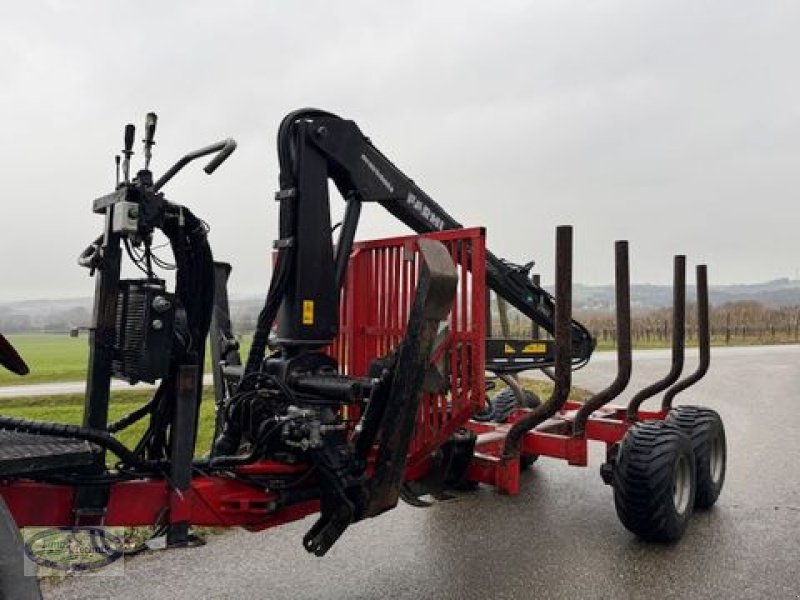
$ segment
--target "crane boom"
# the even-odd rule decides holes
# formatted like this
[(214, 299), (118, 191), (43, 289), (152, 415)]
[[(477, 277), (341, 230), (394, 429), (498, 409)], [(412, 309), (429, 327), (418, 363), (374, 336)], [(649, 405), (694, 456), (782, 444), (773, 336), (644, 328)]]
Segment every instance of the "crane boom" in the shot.
[[(269, 297), (259, 325), (271, 325), (278, 313), (278, 336), (282, 345), (311, 347), (329, 344), (338, 331), (338, 292), (343, 282), (363, 202), (378, 203), (415, 232), (424, 233), (461, 228), (461, 224), (378, 150), (353, 121), (317, 109), (304, 109), (288, 114), (278, 132), (278, 151), (280, 163), (280, 190), (275, 196), (281, 203), (281, 239), (276, 242), (279, 253)], [(554, 299), (547, 291), (531, 282), (526, 268), (513, 265), (487, 251), (486, 274), (489, 287), (530, 319), (550, 333), (554, 332), (555, 314)], [(580, 322), (572, 321), (572, 366), (579, 367), (587, 362), (594, 348), (594, 338)], [(347, 203), (336, 246), (330, 242), (331, 225), (328, 180), (332, 180)], [(257, 342), (247, 365), (255, 369), (264, 352)], [(552, 366), (552, 358), (537, 362), (537, 367)]]

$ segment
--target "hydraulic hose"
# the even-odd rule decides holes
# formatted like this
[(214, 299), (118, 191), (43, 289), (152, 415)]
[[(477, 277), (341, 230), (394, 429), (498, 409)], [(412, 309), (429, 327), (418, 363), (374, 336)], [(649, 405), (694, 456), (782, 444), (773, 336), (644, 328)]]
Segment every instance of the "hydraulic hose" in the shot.
[(151, 469), (158, 465), (153, 462), (144, 460), (139, 457), (106, 431), (75, 425), (32, 420), (16, 417), (0, 416), (0, 429), (39, 435), (59, 437), (86, 441), (102, 447), (110, 451), (120, 458), (125, 464)]

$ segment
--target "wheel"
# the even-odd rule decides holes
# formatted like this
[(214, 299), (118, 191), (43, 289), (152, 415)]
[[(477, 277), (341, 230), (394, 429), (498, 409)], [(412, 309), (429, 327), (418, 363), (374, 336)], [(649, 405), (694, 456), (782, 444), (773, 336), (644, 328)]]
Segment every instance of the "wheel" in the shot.
[[(514, 408), (518, 406), (517, 398), (512, 388), (506, 387), (490, 399), (487, 399), (486, 405), (483, 410), (472, 417), (475, 421), (504, 423), (508, 418)], [(523, 390), (524, 394), (523, 406), (526, 408), (534, 408), (540, 405), (541, 401), (537, 394), (529, 390)], [(538, 458), (538, 455), (520, 455), (520, 471), (528, 470)]]
[(672, 409), (667, 417), (667, 421), (678, 426), (687, 434), (691, 441), (696, 461), (697, 485), (695, 500), (695, 508), (709, 508), (715, 504), (723, 488), (727, 462), (726, 437), (723, 423), (718, 413), (711, 409), (694, 406), (681, 406)]
[[(486, 403), (483, 409), (472, 417), (475, 421), (504, 423), (508, 418), (513, 410), (519, 406), (516, 396), (512, 388), (506, 387), (491, 398), (487, 398)], [(529, 390), (523, 390), (524, 396), (522, 407), (527, 408), (534, 408), (540, 405), (541, 401), (535, 393)]]
[(491, 420), (500, 423), (504, 423), (508, 418), (513, 410), (520, 406), (524, 408), (534, 408), (540, 405), (541, 401), (535, 393), (529, 390), (523, 390), (524, 393), (521, 405), (520, 404), (512, 388), (506, 387), (490, 399), (489, 403), (491, 407)]
[(535, 408), (541, 405), (541, 400), (538, 395), (534, 392), (530, 390), (524, 390), (524, 408)]
[(696, 489), (695, 458), (689, 438), (679, 427), (662, 421), (638, 422), (630, 428), (619, 447), (614, 465), (612, 482), (616, 512), (624, 526), (639, 537), (649, 541), (666, 542), (678, 540), (683, 534), (693, 511)]
[[(519, 404), (512, 388), (506, 387), (491, 400), (495, 419), (499, 422), (505, 422), (513, 409)], [(530, 390), (523, 390), (524, 396), (522, 407), (527, 408), (535, 408), (541, 404), (541, 401), (537, 394)], [(538, 459), (538, 455), (520, 455), (520, 471), (528, 470)]]
[(23, 542), (15, 522), (2, 497), (0, 497), (0, 600), (41, 600), (41, 593), (36, 576), (29, 576), (24, 573), (24, 549)]

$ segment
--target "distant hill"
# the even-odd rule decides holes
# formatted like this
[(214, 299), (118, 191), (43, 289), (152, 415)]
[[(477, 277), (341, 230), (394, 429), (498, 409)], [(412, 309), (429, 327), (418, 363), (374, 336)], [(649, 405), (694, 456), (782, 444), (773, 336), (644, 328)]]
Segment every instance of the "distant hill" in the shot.
[[(93, 299), (87, 297), (65, 299), (38, 299), (22, 301), (0, 302), (0, 331), (7, 333), (30, 331), (66, 331), (73, 327), (89, 325)], [(710, 298), (712, 305), (717, 306), (733, 302), (755, 301), (767, 308), (776, 308), (788, 306), (800, 306), (800, 280), (779, 279), (759, 284), (738, 284), (710, 287)], [(631, 291), (631, 302), (634, 310), (641, 312), (672, 306), (672, 287), (667, 285), (633, 284)], [(614, 289), (612, 285), (596, 286), (576, 284), (573, 294), (576, 310), (606, 312), (613, 308)], [(263, 302), (263, 297), (251, 294), (232, 294), (230, 302), (233, 321), (241, 329), (252, 329)], [(687, 297), (690, 303), (695, 296), (694, 285), (687, 289)]]
[[(800, 280), (779, 279), (759, 284), (736, 284), (711, 287), (709, 292), (711, 305), (718, 306), (732, 302), (755, 301), (768, 308), (777, 308), (787, 306), (800, 306)], [(667, 285), (635, 284), (631, 286), (631, 304), (634, 309), (649, 310), (672, 306), (672, 287)], [(573, 295), (577, 309), (605, 311), (613, 308), (614, 286), (589, 286), (578, 284), (575, 288)], [(688, 286), (687, 291), (687, 300), (692, 301), (696, 294), (695, 286)]]
[(92, 298), (73, 298), (71, 299), (41, 299), (7, 302), (0, 302), (0, 331), (7, 333), (34, 331), (66, 331), (74, 327), (89, 325), (91, 316)]

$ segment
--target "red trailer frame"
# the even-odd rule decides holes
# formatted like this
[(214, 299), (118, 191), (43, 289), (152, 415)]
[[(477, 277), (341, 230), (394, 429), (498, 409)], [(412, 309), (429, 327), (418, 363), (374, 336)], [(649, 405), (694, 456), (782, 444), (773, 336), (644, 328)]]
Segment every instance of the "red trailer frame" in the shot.
[[(329, 352), (338, 359), (344, 374), (365, 375), (372, 360), (391, 351), (403, 337), (416, 286), (419, 266), (417, 240), (424, 236), (441, 241), (449, 250), (459, 272), (459, 284), (447, 326), (431, 360), (449, 382), (448, 393), (426, 393), (421, 404), (415, 434), (409, 449), (406, 479), (417, 479), (428, 473), (430, 453), (442, 444), (478, 410), (484, 403), (485, 234), (482, 228), (474, 228), (356, 243), (342, 295), (340, 333)], [(0, 493), (19, 526), (68, 526), (76, 524), (146, 526), (162, 522), (214, 526), (241, 526), (255, 531), (290, 522), (319, 510), (317, 499), (281, 507), (278, 495), (231, 476), (199, 474), (192, 478), (189, 489), (181, 492), (170, 488), (168, 481), (162, 478), (140, 479), (110, 484), (108, 507), (101, 517), (77, 519), (74, 512), (75, 487), (28, 480), (12, 480), (0, 483)], [(294, 466), (264, 459), (256, 463), (231, 469), (238, 476), (304, 474), (307, 466)], [(359, 418), (357, 405), (343, 408), (345, 420), (354, 428)]]
[[(390, 352), (403, 338), (418, 275), (417, 242), (422, 236), (444, 242), (458, 268), (459, 283), (451, 314), (432, 357), (432, 372), (442, 374), (447, 391), (425, 394), (418, 413), (416, 431), (409, 449), (406, 480), (416, 480), (426, 475), (431, 467), (431, 453), (447, 441), (457, 429), (466, 427), (478, 435), (475, 450), (466, 478), (496, 487), (501, 493), (518, 494), (520, 481), (520, 456), (547, 456), (566, 460), (570, 465), (587, 466), (588, 441), (599, 441), (609, 448), (621, 440), (635, 420), (664, 419), (668, 410), (636, 411), (632, 419), (629, 407), (605, 406), (588, 415), (584, 430), (576, 434), (575, 419), (582, 404), (567, 401), (557, 413), (522, 436), (518, 453), (505, 453), (506, 436), (513, 425), (531, 413), (529, 409), (516, 409), (503, 425), (469, 420), (485, 403), (485, 328), (486, 322), (485, 231), (481, 227), (355, 243), (342, 296), (339, 335), (330, 350), (344, 374), (364, 376), (373, 360)], [(232, 475), (198, 474), (184, 493), (170, 488), (167, 479), (139, 479), (111, 484), (107, 509), (102, 517), (77, 519), (73, 510), (75, 487), (27, 480), (11, 480), (0, 483), (0, 493), (20, 527), (90, 524), (141, 526), (167, 522), (221, 527), (240, 526), (256, 531), (299, 519), (320, 509), (316, 499), (281, 507), (279, 495), (236, 478), (242, 476), (303, 474), (309, 467), (262, 460), (253, 464), (232, 468)], [(344, 419), (354, 428), (360, 417), (357, 405), (343, 408)], [(313, 474), (307, 483), (314, 484)]]

